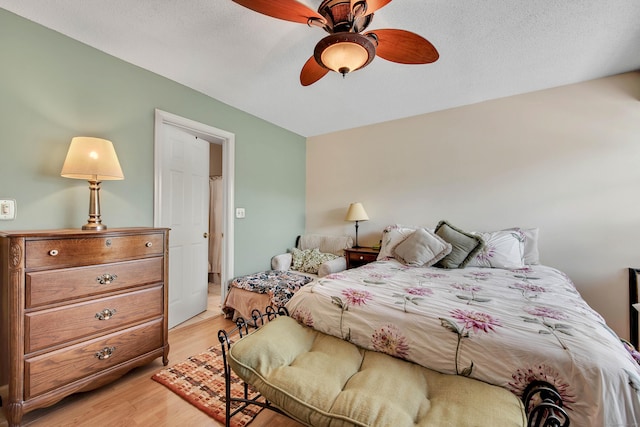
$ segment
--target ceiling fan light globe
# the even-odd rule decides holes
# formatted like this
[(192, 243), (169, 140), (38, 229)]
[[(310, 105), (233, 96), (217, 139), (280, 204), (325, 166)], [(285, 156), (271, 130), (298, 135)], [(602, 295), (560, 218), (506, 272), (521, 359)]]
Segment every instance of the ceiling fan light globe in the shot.
[(327, 47), (322, 53), (321, 58), (323, 64), (332, 70), (344, 74), (362, 67), (368, 61), (368, 53), (362, 46), (349, 42), (341, 42)]
[(375, 56), (375, 46), (371, 39), (360, 34), (354, 33), (340, 33), (330, 35), (321, 40), (316, 46), (314, 55), (318, 63), (327, 68), (336, 72), (343, 74), (354, 71), (367, 65), (372, 61)]

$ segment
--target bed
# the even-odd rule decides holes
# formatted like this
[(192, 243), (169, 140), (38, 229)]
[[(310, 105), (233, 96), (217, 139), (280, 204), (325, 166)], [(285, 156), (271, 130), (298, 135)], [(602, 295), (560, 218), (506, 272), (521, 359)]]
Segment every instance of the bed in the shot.
[[(573, 426), (631, 427), (640, 425), (640, 368), (615, 333), (608, 328), (603, 318), (584, 301), (567, 275), (552, 267), (538, 264), (537, 243), (533, 230), (513, 229), (487, 233), (468, 233), (441, 221), (435, 230), (394, 225), (385, 229), (379, 260), (361, 267), (326, 276), (309, 284), (296, 293), (286, 305), (293, 318), (317, 330), (349, 341), (361, 347), (382, 352), (411, 361), (438, 372), (463, 375), (503, 387), (520, 397), (528, 384), (540, 379), (553, 384), (562, 397)], [(417, 256), (402, 244), (415, 237), (416, 231), (432, 240), (439, 238), (426, 252), (436, 258), (417, 266), (427, 255)], [(470, 243), (459, 237), (477, 241), (477, 247), (455, 254), (455, 248)]]

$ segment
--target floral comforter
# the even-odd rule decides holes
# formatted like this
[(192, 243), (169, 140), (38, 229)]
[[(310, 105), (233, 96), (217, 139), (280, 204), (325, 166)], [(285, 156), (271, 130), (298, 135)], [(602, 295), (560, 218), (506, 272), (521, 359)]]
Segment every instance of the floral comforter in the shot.
[(469, 268), (454, 270), (405, 266), (394, 260), (375, 262), (358, 268), (327, 276), (301, 288), (286, 305), (292, 316), (315, 329), (350, 341), (362, 347), (387, 353), (444, 373), (463, 375), (507, 388), (519, 396), (531, 381), (538, 379), (554, 384), (562, 396), (573, 426), (631, 427), (640, 425), (640, 367), (600, 316), (582, 298), (566, 274), (547, 266), (533, 266), (522, 269)]

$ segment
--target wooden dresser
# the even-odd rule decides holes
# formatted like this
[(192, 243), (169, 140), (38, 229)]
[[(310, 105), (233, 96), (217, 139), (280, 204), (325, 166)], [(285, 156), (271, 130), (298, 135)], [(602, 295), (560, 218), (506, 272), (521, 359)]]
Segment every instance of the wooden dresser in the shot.
[(15, 232), (0, 232), (0, 386), (8, 385), (8, 395), (4, 395), (3, 406), (10, 427), (20, 425), (24, 413), (53, 404), (72, 393), (94, 389), (118, 378), (131, 369), (149, 362), (161, 356), (166, 366), (169, 352), (167, 321), (168, 273), (168, 230), (155, 228), (122, 228), (102, 231), (62, 230)]

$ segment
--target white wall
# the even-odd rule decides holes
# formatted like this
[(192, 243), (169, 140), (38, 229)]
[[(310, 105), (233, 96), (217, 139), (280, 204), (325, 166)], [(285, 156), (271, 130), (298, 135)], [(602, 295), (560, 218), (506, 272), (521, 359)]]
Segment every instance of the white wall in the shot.
[(541, 263), (559, 268), (570, 276), (587, 302), (604, 316), (610, 326), (623, 337), (629, 336), (627, 267), (640, 267), (640, 71), (612, 77), (473, 105), (311, 138), (307, 140), (306, 232), (354, 233), (353, 223), (344, 222), (347, 205), (355, 200), (363, 203), (371, 220), (360, 224), (359, 234), (361, 246), (378, 242), (383, 227), (394, 223), (435, 226), (439, 220), (446, 219), (466, 230), (489, 231), (515, 226), (540, 228)]

